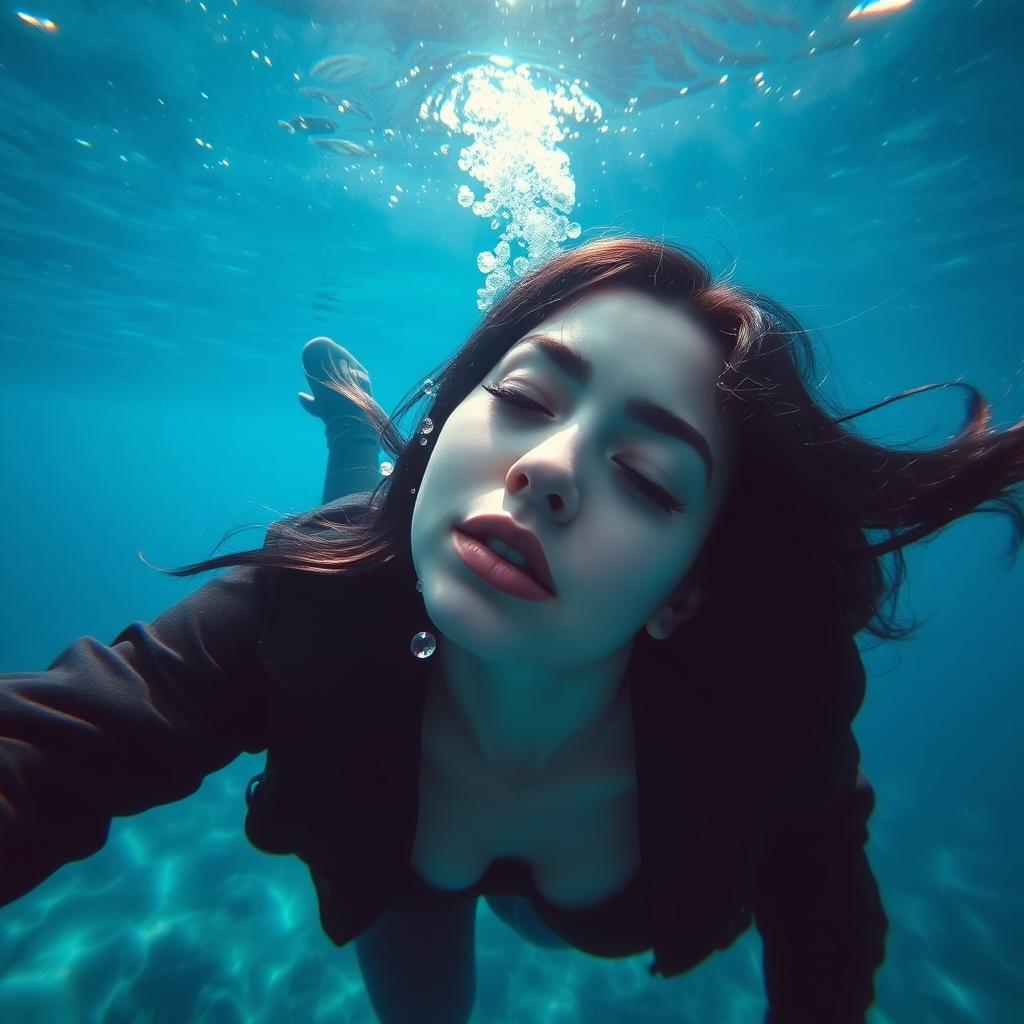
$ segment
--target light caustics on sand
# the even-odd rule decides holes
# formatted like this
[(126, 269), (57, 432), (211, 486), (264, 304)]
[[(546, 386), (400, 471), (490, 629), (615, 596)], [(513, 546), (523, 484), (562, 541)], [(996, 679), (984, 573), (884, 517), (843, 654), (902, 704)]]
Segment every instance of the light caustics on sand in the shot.
[[(501, 231), (496, 246), (477, 255), (478, 270), (485, 275), (484, 287), (478, 290), (478, 308), (487, 309), (512, 280), (555, 254), (563, 241), (580, 236), (580, 225), (568, 219), (576, 203), (575, 182), (570, 171), (568, 155), (561, 145), (580, 123), (601, 121), (602, 107), (584, 92), (579, 82), (566, 83), (536, 65), (515, 64), (511, 59), (495, 56), (489, 62), (453, 74), (443, 87), (425, 98), (418, 115), (423, 121), (432, 120), (472, 140), (459, 152), (458, 167), (482, 186), (482, 196), (463, 183), (456, 194), (460, 205), (490, 221), (492, 229)], [(521, 251), (513, 257), (513, 247)]]

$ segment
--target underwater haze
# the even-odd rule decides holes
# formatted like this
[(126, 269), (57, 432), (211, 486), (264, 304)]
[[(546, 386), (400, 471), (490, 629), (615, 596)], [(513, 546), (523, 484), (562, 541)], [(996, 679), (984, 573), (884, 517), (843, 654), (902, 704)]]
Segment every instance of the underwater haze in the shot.
[[(628, 232), (696, 248), (719, 274), (791, 307), (814, 333), (823, 391), (852, 412), (919, 385), (964, 379), (984, 392), (1001, 427), (1024, 415), (1021, 70), (1024, 12), (1018, 0), (693, 0), (470, 0), (414, 3), (324, 0), (49, 0), (0, 10), (0, 537), (0, 671), (41, 670), (81, 634), (108, 642), (131, 620), (150, 620), (208, 578), (172, 579), (152, 570), (206, 558), (227, 529), (253, 523), (233, 548), (258, 546), (270, 521), (319, 504), (326, 456), (322, 424), (300, 408), (302, 343), (324, 333), (349, 348), (371, 373), (375, 398), (389, 411), (459, 345), (502, 289), (541, 260), (591, 239)], [(901, 609), (923, 623), (910, 643), (862, 642), (869, 692), (854, 729), (877, 799), (868, 851), (892, 926), (870, 1020), (878, 1024), (1018, 1024), (1024, 1011), (1023, 768), (1024, 570), (1003, 558), (1011, 538), (1006, 520), (974, 515), (911, 550)], [(245, 787), (265, 759), (244, 754), (186, 801), (114, 821), (102, 852), (65, 867), (0, 913), (0, 1020), (7, 1024), (283, 1024), (368, 1024), (374, 1020), (351, 945), (337, 950), (323, 933), (305, 865), (258, 853), (244, 838)], [(475, 1024), (667, 1023), (760, 1024), (765, 1008), (757, 931), (671, 982), (649, 976), (645, 956), (610, 961), (527, 945), (479, 902)], [(965, 392), (951, 387), (892, 404), (859, 420), (858, 429), (891, 444), (937, 446), (961, 428)]]

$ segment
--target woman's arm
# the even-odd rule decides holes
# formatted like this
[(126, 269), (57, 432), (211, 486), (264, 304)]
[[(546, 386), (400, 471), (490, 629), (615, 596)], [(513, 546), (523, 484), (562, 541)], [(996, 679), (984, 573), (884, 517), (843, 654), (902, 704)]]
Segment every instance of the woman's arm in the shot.
[(269, 682), (257, 653), (269, 582), (265, 571), (240, 566), (208, 583), (150, 623), (135, 622), (122, 631), (109, 646), (87, 636), (70, 645), (45, 672), (0, 675), (0, 906), (21, 897), (66, 863), (92, 855), (106, 843), (111, 817), (129, 815), (186, 797), (197, 790), (205, 776), (225, 766), (243, 751), (258, 752), (268, 745)]
[(349, 351), (327, 337), (311, 339), (302, 350), (303, 367), (311, 393), (299, 393), (299, 399), (304, 409), (324, 422), (328, 453), (328, 459), (322, 500), (325, 504), (349, 493), (372, 491), (380, 481), (378, 466), (379, 437), (361, 409), (328, 386), (328, 381), (340, 374), (359, 384), (371, 396), (372, 388), (368, 372)]
[(875, 804), (874, 792), (866, 776), (859, 772), (853, 790), (813, 820), (783, 830), (763, 859), (755, 887), (755, 921), (763, 941), (763, 965), (769, 1008), (764, 1024), (862, 1024), (874, 997), (873, 975), (884, 960), (888, 921), (883, 909), (879, 889), (864, 849), (868, 837), (867, 822)]
[(874, 790), (860, 768), (860, 754), (851, 726), (865, 695), (865, 672), (854, 638), (845, 636), (836, 650), (838, 658), (832, 669), (836, 688), (803, 722), (807, 743), (793, 762), (794, 778), (788, 809), (761, 858), (754, 890), (755, 923), (762, 937), (764, 973), (769, 1005), (766, 1024), (862, 1024), (874, 997), (873, 975), (884, 960), (888, 922), (865, 848), (869, 837), (867, 824), (875, 804)]

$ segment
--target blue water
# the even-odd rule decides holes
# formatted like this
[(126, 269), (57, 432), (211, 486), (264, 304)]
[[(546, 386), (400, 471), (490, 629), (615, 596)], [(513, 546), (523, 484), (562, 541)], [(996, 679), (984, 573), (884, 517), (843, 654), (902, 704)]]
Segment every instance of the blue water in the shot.
[[(447, 83), (422, 71), (440, 56), (463, 72), (501, 55), (588, 81), (587, 96), (601, 105), (549, 150), (566, 154), (581, 240), (624, 230), (693, 245), (721, 272), (792, 307), (817, 332), (824, 390), (852, 410), (919, 384), (965, 378), (987, 394), (1003, 427), (1022, 415), (1022, 148), (1019, 140), (1021, 7), (1013, 0), (922, 1), (848, 26), (849, 3), (735, 4), (631, 4), (613, 24), (584, 2), (578, 46), (565, 40), (572, 4), (507, 5), (488, 3), (381, 5), (305, 0), (56, 1), (23, 12), (56, 23), (57, 32), (0, 11), (0, 452), (2, 561), (0, 671), (41, 669), (80, 634), (110, 640), (129, 620), (151, 618), (200, 583), (160, 577), (136, 557), (171, 566), (204, 557), (226, 529), (317, 505), (324, 463), (320, 425), (299, 408), (301, 343), (324, 332), (352, 349), (372, 373), (375, 397), (388, 409), (459, 344), (479, 317), (477, 254), (493, 252), (503, 230), (458, 201), (459, 187), (487, 190), (457, 165), (469, 137), (417, 116), (421, 100)], [(1024, 830), (1020, 827), (1024, 573), (999, 560), (1010, 535), (1004, 524), (973, 517), (912, 552), (903, 608), (924, 622), (913, 642), (864, 648), (870, 689), (855, 730), (878, 799), (869, 851), (892, 924), (873, 1022), (1018, 1022), (1024, 1002)], [(313, 889), (299, 860), (260, 855), (243, 838), (244, 787), (263, 759), (243, 756), (185, 802), (113, 822), (108, 845), (90, 860), (69, 865), (0, 914), (0, 1021), (21, 1022), (372, 1022), (351, 946), (337, 951), (320, 931)], [(480, 904), (476, 1022), (760, 1022), (760, 941), (754, 931), (689, 974), (669, 982), (647, 976), (646, 957), (610, 962), (525, 945)], [(299, 95), (317, 61), (341, 53), (370, 59), (358, 78), (332, 87), (365, 104), (374, 120), (333, 133), (367, 149), (365, 157), (327, 152), (276, 122), (332, 114), (323, 102)], [(858, 422), (888, 443), (940, 444), (961, 424), (962, 400), (951, 389), (897, 404)], [(669, 6), (724, 53), (764, 54), (762, 67), (725, 66), (693, 35), (667, 44), (650, 19)], [(684, 60), (692, 83), (716, 83), (647, 109), (630, 99), (679, 81)], [(746, 9), (789, 14), (800, 28), (743, 23)], [(523, 201), (543, 207), (530, 180)], [(810, 55), (815, 39), (837, 45)]]

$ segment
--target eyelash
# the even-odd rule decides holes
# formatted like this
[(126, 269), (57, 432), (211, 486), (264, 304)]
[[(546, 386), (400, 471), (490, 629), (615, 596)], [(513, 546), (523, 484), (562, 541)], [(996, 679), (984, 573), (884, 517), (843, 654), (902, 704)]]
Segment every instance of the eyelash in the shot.
[[(635, 489), (636, 489), (669, 513), (684, 511), (685, 507), (679, 503), (667, 492), (630, 467), (622, 463), (617, 463)], [(484, 389), (503, 403), (515, 406), (525, 411), (533, 411), (548, 414), (544, 408), (515, 389), (502, 385), (482, 385)]]

